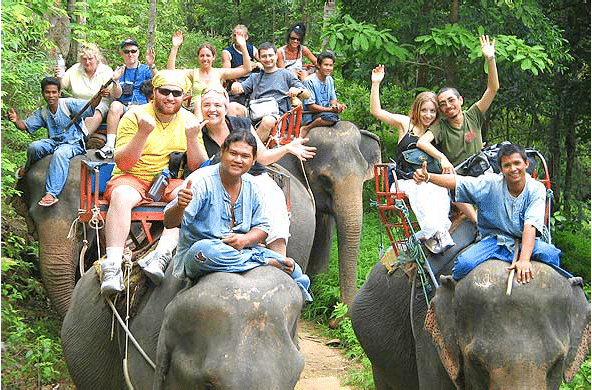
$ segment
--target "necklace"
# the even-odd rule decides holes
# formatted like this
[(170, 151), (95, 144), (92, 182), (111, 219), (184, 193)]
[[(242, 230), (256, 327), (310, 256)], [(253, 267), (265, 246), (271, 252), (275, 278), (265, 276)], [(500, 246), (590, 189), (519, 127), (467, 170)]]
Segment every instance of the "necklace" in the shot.
[(175, 114), (172, 119), (168, 122), (166, 122), (166, 126), (158, 117), (158, 115), (155, 111), (155, 117), (156, 119), (160, 124), (164, 132), (167, 128), (175, 119), (177, 114), (175, 112)]

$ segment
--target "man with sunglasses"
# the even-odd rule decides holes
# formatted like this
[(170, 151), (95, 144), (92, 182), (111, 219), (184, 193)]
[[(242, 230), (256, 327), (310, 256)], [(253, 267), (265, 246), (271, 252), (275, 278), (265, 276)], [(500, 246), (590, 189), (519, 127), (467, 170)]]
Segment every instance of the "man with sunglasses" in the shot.
[[(169, 155), (174, 152), (187, 152), (187, 166), (194, 171), (207, 157), (201, 135), (202, 126), (194, 115), (181, 107), (184, 95), (190, 89), (190, 82), (181, 71), (164, 70), (157, 73), (152, 80), (154, 88), (153, 99), (150, 103), (128, 111), (119, 122), (114, 159), (117, 164), (113, 171), (112, 179), (108, 182), (104, 196), (110, 203), (105, 225), (106, 247), (107, 258), (101, 265), (103, 280), (101, 287), (101, 294), (109, 295), (123, 290), (123, 282), (121, 263), (126, 239), (129, 232), (131, 211), (133, 207), (153, 201), (148, 194), (154, 178), (169, 166)], [(139, 264), (157, 285), (162, 278), (170, 257), (147, 263)], [(178, 229), (164, 229), (156, 250), (162, 253), (169, 253), (176, 247), (178, 236)], [(168, 185), (164, 190), (162, 201), (167, 202), (173, 199), (172, 192), (177, 186), (183, 183), (183, 179), (170, 179)]]
[(112, 92), (113, 97), (115, 100), (111, 103), (107, 117), (107, 137), (106, 144), (100, 149), (96, 151), (97, 157), (104, 159), (113, 157), (117, 128), (119, 121), (123, 114), (127, 112), (130, 105), (147, 104), (147, 99), (141, 92), (140, 87), (143, 82), (152, 78), (157, 70), (154, 63), (155, 59), (155, 53), (153, 48), (147, 50), (146, 55), (146, 60), (147, 64), (139, 64), (139, 50), (138, 43), (132, 38), (127, 38), (121, 43), (119, 53), (122, 57), (124, 61), (124, 65), (117, 67), (113, 73), (114, 85)]

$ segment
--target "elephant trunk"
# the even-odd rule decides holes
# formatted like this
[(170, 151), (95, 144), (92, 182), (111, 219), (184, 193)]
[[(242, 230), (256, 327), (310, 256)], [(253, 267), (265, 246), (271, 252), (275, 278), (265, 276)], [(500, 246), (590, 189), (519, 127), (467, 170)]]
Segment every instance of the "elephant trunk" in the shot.
[(334, 193), (334, 208), (338, 239), (339, 265), (340, 289), (342, 301), (350, 307), (352, 303), (356, 292), (357, 280), (357, 265), (361, 233), (363, 212), (362, 207), (362, 178), (354, 176), (350, 176), (336, 186)]
[(70, 227), (68, 222), (64, 220), (53, 220), (51, 219), (46, 221), (38, 226), (39, 244), (40, 272), (49, 297), (52, 304), (58, 313), (62, 318), (66, 315), (75, 284), (75, 276), (77, 261), (77, 244), (67, 239), (67, 235)]

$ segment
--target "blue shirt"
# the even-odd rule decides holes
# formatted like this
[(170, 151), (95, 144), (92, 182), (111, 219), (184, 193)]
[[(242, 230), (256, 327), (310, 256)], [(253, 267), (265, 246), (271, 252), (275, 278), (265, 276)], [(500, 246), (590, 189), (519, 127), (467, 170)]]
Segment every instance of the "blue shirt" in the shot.
[[(315, 104), (325, 107), (329, 107), (332, 100), (337, 100), (335, 89), (334, 80), (331, 76), (327, 76), (324, 83), (318, 78), (316, 73), (307, 77), (304, 81), (304, 85), (310, 93), (312, 95), (304, 101), (306, 109), (308, 109), (308, 105)], [(304, 118), (305, 122), (312, 120), (312, 114), (306, 114)]]
[(279, 68), (271, 73), (252, 73), (246, 81), (240, 82), (246, 94), (251, 94), (250, 99), (256, 99), (268, 97), (274, 97), (278, 103), (280, 111), (282, 114), (290, 110), (290, 101), (287, 95), (291, 87), (304, 89), (304, 85), (292, 72), (283, 68)]
[(498, 245), (504, 245), (512, 252), (516, 237), (521, 239), (525, 223), (535, 227), (539, 232), (543, 231), (545, 208), (546, 193), (544, 185), (526, 174), (526, 183), (522, 193), (517, 197), (513, 197), (509, 192), (503, 174), (487, 174), (477, 177), (470, 177), (456, 176), (456, 201), (478, 205), (478, 215), (477, 224), (482, 237), (491, 236), (496, 236)]
[[(174, 263), (175, 267), (173, 271), (175, 275), (184, 274), (183, 269), (176, 269), (184, 266), (183, 258), (194, 242), (204, 239), (220, 239), (231, 233), (239, 233), (244, 234), (257, 227), (268, 234), (270, 230), (270, 222), (264, 211), (264, 202), (258, 186), (253, 182), (250, 174), (243, 174), (241, 178), (241, 189), (238, 197), (234, 205), (234, 212), (235, 226), (231, 227), (232, 219), (230, 197), (223, 186), (219, 171), (220, 163), (200, 169), (198, 174), (192, 176), (192, 190), (193, 196), (192, 200), (184, 212), (181, 225), (179, 241)], [(178, 203), (178, 197), (167, 205), (165, 211)]]
[[(90, 107), (82, 114), (78, 122), (65, 131), (66, 126), (70, 123), (71, 119), (88, 103), (84, 100), (69, 98), (60, 98), (58, 104), (57, 112), (53, 114), (47, 105), (34, 111), (30, 116), (23, 121), (28, 132), (32, 134), (40, 128), (47, 128), (48, 132), (48, 137), (59, 144), (67, 143), (72, 144), (83, 141), (84, 135), (77, 125), (81, 128), (83, 118), (94, 114), (94, 108)], [(64, 111), (64, 107), (69, 111), (70, 115)]]
[(131, 69), (125, 69), (124, 73), (119, 79), (122, 90), (125, 84), (133, 85), (133, 95), (125, 97), (123, 95), (117, 100), (127, 105), (131, 103), (136, 104), (146, 104), (147, 100), (140, 90), (140, 85), (146, 80), (152, 80), (152, 74), (147, 64), (140, 64), (137, 68)]

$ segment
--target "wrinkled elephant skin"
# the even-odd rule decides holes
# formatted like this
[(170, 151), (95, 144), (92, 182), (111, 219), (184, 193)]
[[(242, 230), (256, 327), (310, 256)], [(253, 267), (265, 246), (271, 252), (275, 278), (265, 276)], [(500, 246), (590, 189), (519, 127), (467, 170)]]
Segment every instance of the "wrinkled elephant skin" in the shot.
[(328, 269), (334, 224), (337, 228), (339, 259), (340, 289), (343, 302), (349, 304), (353, 301), (356, 289), (356, 270), (362, 224), (362, 186), (365, 180), (372, 178), (373, 165), (381, 160), (379, 139), (371, 133), (359, 129), (350, 122), (340, 121), (335, 126), (313, 128), (308, 135), (309, 140), (308, 144), (317, 148), (315, 157), (304, 162), (305, 178), (300, 163), (292, 156), (286, 156), (279, 163), (284, 166), (304, 183), (309, 185), (314, 196), (316, 207), (316, 224), (314, 242), (306, 271), (311, 277)]
[[(304, 366), (304, 359), (297, 347), (297, 322), (303, 303), (300, 289), (287, 274), (272, 267), (263, 266), (242, 274), (230, 273), (214, 273), (202, 277), (197, 284), (186, 288), (184, 282), (171, 277), (169, 268), (163, 284), (149, 291), (140, 304), (130, 326), (131, 332), (157, 367), (154, 371), (130, 342), (128, 360), (129, 375), (134, 389), (293, 389)], [(110, 340), (111, 314), (106, 302), (98, 294), (99, 284), (93, 267), (82, 277), (76, 287), (72, 300), (72, 306), (66, 315), (62, 329), (62, 340), (64, 355), (72, 378), (78, 389), (125, 389), (122, 365), (125, 336), (118, 326), (114, 340)]]
[[(507, 264), (496, 259), (481, 264), (459, 282), (455, 282), (448, 276), (440, 276), (440, 284), (428, 309), (421, 289), (412, 290), (410, 278), (400, 269), (389, 275), (381, 262), (375, 266), (357, 295), (351, 309), (352, 326), (371, 362), (376, 390), (450, 389), (558, 389), (562, 377), (571, 379), (589, 349), (590, 337), (590, 307), (580, 286), (543, 264), (534, 261), (535, 277), (529, 284), (520, 285), (515, 282), (510, 296), (506, 296)], [(436, 264), (442, 265), (441, 274), (449, 275), (455, 257), (472, 239), (475, 227), (466, 221), (452, 236), (457, 244), (441, 258), (436, 257)]]

